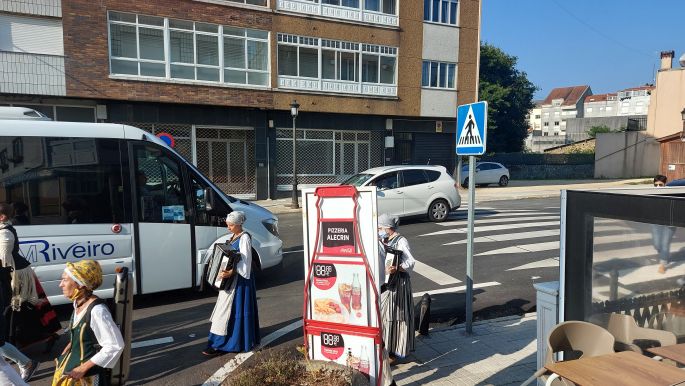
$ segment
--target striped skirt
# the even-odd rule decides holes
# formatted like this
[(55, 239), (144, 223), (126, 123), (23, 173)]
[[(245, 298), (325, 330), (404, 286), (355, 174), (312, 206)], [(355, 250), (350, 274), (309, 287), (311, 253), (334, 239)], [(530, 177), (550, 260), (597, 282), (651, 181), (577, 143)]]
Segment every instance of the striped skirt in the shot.
[(414, 307), (410, 276), (407, 273), (398, 277), (394, 288), (388, 288), (381, 296), (381, 310), (383, 325), (383, 336), (385, 345), (389, 354), (402, 358), (406, 356), (409, 352), (414, 350), (414, 340), (415, 336), (414, 323)]

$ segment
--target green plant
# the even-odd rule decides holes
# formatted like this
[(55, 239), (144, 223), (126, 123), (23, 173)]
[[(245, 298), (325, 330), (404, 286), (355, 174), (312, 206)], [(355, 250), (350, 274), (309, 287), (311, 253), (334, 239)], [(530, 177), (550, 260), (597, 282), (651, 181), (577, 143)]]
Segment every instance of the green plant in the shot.
[(598, 126), (593, 126), (588, 130), (587, 131), (588, 136), (592, 138), (596, 138), (596, 135), (602, 133), (609, 133), (614, 131), (606, 125), (600, 125)]

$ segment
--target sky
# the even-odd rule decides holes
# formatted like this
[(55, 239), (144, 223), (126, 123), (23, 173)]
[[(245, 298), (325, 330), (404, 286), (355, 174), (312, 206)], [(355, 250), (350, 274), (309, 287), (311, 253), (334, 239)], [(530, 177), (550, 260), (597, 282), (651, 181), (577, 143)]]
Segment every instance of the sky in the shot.
[(609, 93), (654, 82), (655, 72), (660, 66), (660, 51), (675, 51), (674, 67), (679, 66), (678, 60), (685, 50), (685, 0), (482, 0), (482, 15), (481, 40), (497, 47), (518, 58), (517, 69), (527, 73), (528, 79), (538, 87), (535, 99), (544, 99), (553, 88), (588, 84), (594, 94)]

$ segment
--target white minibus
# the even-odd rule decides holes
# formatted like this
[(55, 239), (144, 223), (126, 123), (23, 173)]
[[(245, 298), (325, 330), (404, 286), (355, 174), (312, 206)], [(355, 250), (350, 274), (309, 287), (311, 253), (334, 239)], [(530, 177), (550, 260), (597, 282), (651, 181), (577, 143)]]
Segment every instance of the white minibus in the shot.
[(226, 195), (196, 168), (158, 138), (140, 129), (119, 124), (57, 122), (28, 120), (0, 120), (0, 202), (11, 203), (15, 210), (14, 223), (19, 236), (21, 253), (30, 261), (52, 304), (67, 303), (58, 286), (66, 262), (82, 259), (99, 260), (105, 275), (103, 286), (96, 293), (102, 297), (112, 297), (116, 266), (127, 266), (134, 276), (136, 294), (144, 294), (200, 286), (208, 249), (216, 242), (222, 242), (228, 237), (224, 219), (230, 211), (239, 210), (246, 212), (247, 220), (243, 227), (252, 235), (254, 252), (264, 268), (280, 265), (282, 258), (282, 242), (278, 236), (278, 219), (265, 208)]

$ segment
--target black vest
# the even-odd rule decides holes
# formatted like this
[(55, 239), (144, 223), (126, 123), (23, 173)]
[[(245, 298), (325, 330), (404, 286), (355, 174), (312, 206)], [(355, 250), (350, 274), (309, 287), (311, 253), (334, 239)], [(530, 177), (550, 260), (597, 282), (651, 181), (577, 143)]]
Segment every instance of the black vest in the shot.
[(12, 225), (8, 225), (6, 229), (13, 233), (14, 239), (14, 246), (12, 252), (14, 262), (14, 266), (15, 270), (20, 270), (30, 266), (30, 264), (27, 259), (22, 256), (20, 250), (19, 246), (19, 242), (17, 233), (15, 229)]

